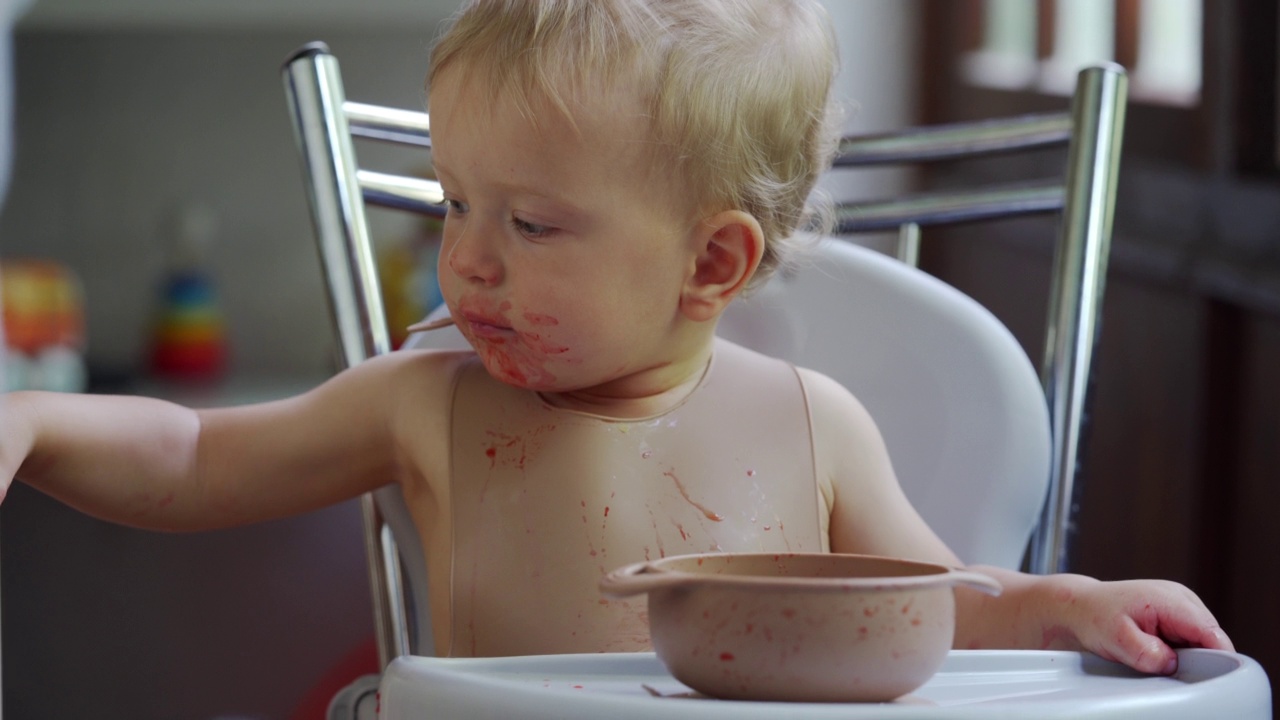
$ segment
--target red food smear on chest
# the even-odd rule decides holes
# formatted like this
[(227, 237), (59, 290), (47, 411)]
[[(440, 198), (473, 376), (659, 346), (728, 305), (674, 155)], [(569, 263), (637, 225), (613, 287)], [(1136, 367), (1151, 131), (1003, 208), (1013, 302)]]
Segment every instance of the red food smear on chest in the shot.
[(682, 482), (673, 471), (666, 471), (662, 474), (672, 479), (683, 498), (690, 504), (699, 510), (710, 520), (718, 522), (723, 521), (724, 518), (697, 501), (692, 499)]

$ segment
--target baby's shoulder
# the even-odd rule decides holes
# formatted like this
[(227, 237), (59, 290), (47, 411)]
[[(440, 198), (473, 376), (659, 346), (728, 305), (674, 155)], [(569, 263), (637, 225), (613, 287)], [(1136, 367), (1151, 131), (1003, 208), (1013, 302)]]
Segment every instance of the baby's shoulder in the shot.
[(378, 374), (382, 383), (394, 387), (397, 395), (408, 396), (450, 394), (459, 375), (467, 367), (478, 360), (473, 351), (451, 350), (403, 349), (366, 361), (370, 371)]
[(796, 365), (788, 360), (764, 353), (718, 338), (717, 342), (718, 374), (726, 375), (739, 386), (758, 391), (761, 383), (775, 377), (775, 384), (784, 385), (790, 384), (794, 388), (797, 380), (813, 415), (819, 420), (829, 419), (833, 421), (865, 414), (865, 409), (853, 394), (838, 381), (819, 371)]
[(378, 414), (397, 414), (402, 410), (414, 408), (427, 411), (447, 408), (458, 375), (475, 357), (472, 352), (429, 350), (400, 350), (371, 358), (341, 373), (328, 384), (342, 390), (341, 394), (347, 397), (360, 396), (365, 399), (358, 404), (367, 406), (371, 403), (383, 405)]
[(851, 391), (838, 381), (823, 373), (809, 368), (797, 367), (797, 373), (809, 404), (811, 417), (816, 431), (820, 431), (826, 428), (835, 428), (844, 431), (875, 428), (874, 422), (865, 407)]

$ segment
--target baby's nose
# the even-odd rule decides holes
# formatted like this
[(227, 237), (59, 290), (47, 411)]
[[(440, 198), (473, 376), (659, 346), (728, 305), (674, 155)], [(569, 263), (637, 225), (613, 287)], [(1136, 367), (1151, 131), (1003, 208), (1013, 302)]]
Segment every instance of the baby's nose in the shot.
[(473, 219), (448, 250), (447, 263), (451, 271), (459, 278), (469, 282), (490, 286), (498, 284), (502, 278), (502, 262), (492, 239), (494, 236), (475, 226)]

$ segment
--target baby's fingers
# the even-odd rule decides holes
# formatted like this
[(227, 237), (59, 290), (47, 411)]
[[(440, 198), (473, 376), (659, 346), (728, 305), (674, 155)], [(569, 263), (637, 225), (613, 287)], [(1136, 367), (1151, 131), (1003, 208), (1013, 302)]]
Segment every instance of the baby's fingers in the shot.
[(1137, 617), (1125, 616), (1115, 625), (1111, 637), (1101, 639), (1105, 654), (1142, 672), (1157, 674), (1171, 674), (1177, 670), (1177, 655), (1172, 647), (1198, 647), (1234, 651), (1233, 644), (1210, 613), (1197, 602), (1190, 607), (1176, 608), (1162, 612), (1152, 611), (1151, 606), (1146, 606), (1147, 613), (1138, 613)]
[(1189, 603), (1180, 606), (1176, 604), (1162, 609), (1153, 617), (1140, 618), (1139, 623), (1151, 633), (1159, 636), (1170, 644), (1179, 647), (1196, 647), (1234, 651), (1234, 645), (1210, 612), (1197, 597), (1185, 588), (1179, 588), (1191, 598)]
[(1130, 617), (1125, 617), (1119, 622), (1111, 637), (1103, 639), (1103, 655), (1145, 673), (1171, 675), (1177, 668), (1177, 659), (1176, 652), (1160, 638), (1145, 631)]

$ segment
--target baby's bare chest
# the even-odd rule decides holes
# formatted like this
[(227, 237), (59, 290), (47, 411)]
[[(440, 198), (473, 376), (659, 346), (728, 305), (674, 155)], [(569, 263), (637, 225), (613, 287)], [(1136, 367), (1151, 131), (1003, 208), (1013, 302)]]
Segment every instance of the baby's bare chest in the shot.
[(446, 521), (427, 541), (429, 556), (438, 561), (432, 571), (433, 612), (439, 598), (449, 607), (433, 623), (454, 655), (494, 655), (641, 650), (648, 645), (644, 600), (609, 601), (600, 595), (597, 582), (610, 570), (634, 562), (691, 553), (821, 551), (824, 545), (807, 402), (793, 367), (720, 342), (714, 360), (699, 386), (681, 404), (658, 417), (625, 422), (559, 410), (532, 393), (497, 383), (478, 371), (462, 375), (454, 401), (448, 455)]
[(822, 547), (816, 489), (807, 441), (741, 436), (734, 442), (709, 443), (673, 417), (634, 423), (602, 423), (593, 419), (571, 418), (566, 422), (535, 424), (504, 423), (493, 429), (454, 439), (451, 491), (454, 625), (455, 653), (484, 655), (517, 652), (636, 650), (647, 642), (642, 601), (605, 601), (595, 588), (601, 576), (614, 568), (637, 561), (690, 553), (819, 551)]

